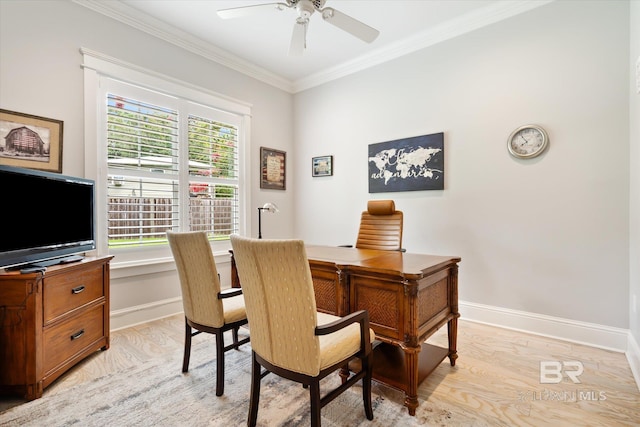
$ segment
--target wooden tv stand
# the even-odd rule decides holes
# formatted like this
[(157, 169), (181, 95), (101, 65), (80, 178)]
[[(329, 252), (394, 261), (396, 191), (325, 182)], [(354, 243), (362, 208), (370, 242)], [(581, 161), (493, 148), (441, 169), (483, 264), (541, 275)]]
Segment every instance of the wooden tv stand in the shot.
[(74, 365), (96, 351), (109, 349), (109, 263), (112, 257), (86, 258), (78, 262), (48, 267), (45, 273), (38, 272), (25, 274), (0, 270), (0, 395), (15, 395), (31, 400), (41, 397), (45, 388)]

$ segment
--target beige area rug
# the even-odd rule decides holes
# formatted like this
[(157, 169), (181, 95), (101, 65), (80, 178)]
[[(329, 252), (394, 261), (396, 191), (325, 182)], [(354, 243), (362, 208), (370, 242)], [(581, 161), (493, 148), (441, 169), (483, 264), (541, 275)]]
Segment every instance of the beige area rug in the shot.
[[(177, 352), (168, 358), (158, 359), (63, 390), (45, 391), (43, 398), (21, 404), (0, 413), (0, 426), (155, 426), (221, 426), (230, 427), (246, 425), (249, 402), (251, 350), (249, 345), (243, 345), (239, 351), (227, 351), (225, 392), (222, 397), (215, 397), (215, 352), (213, 338), (194, 344), (189, 374), (181, 374), (182, 352)], [(434, 426), (479, 425), (470, 414), (459, 414), (422, 401), (415, 417), (409, 416), (403, 404), (403, 394), (374, 381), (373, 396), (374, 421), (368, 421), (364, 415), (361, 386), (356, 385), (322, 409), (322, 427), (383, 426)], [(258, 426), (309, 426), (309, 392), (300, 385), (270, 374), (262, 379)], [(323, 384), (324, 389), (338, 384), (340, 380), (337, 374), (328, 377)]]

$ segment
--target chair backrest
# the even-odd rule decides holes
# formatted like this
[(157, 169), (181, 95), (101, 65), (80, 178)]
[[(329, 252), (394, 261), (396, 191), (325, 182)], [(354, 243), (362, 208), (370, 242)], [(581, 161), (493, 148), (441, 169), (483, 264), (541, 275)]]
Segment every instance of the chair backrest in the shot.
[(245, 307), (251, 330), (252, 349), (263, 358), (274, 365), (290, 370), (313, 376), (318, 374), (320, 369), (319, 338), (314, 334), (317, 323), (316, 304), (311, 273), (303, 240), (281, 240), (255, 239), (232, 235), (231, 240), (235, 260), (245, 300)]
[(402, 246), (403, 218), (403, 212), (395, 210), (395, 204), (393, 200), (369, 200), (367, 206), (367, 211), (362, 211), (361, 221), (356, 244), (356, 248), (365, 249), (390, 250), (401, 250)]
[(166, 232), (179, 275), (184, 313), (187, 319), (199, 324), (218, 328), (224, 326), (223, 303), (218, 297), (220, 290), (220, 283), (218, 273), (210, 244), (206, 232)]

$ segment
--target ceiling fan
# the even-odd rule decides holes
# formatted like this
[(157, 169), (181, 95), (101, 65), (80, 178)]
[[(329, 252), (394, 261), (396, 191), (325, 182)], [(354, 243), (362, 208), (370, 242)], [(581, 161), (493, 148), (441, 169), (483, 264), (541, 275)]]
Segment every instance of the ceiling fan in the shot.
[(379, 34), (379, 31), (341, 12), (330, 7), (323, 8), (326, 0), (286, 0), (286, 2), (260, 4), (219, 10), (217, 12), (220, 18), (227, 19), (244, 17), (262, 11), (272, 9), (282, 11), (286, 9), (296, 9), (298, 16), (294, 24), (289, 53), (291, 55), (302, 55), (306, 47), (306, 35), (310, 17), (315, 11), (319, 12), (324, 20), (337, 27), (368, 43), (373, 42)]

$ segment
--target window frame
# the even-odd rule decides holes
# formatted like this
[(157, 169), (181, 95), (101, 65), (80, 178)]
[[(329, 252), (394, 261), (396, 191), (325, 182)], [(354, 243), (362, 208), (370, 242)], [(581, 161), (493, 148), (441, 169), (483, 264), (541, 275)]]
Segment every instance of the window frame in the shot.
[[(113, 248), (109, 249), (107, 231), (108, 220), (107, 209), (107, 190), (106, 186), (108, 171), (107, 162), (106, 113), (106, 79), (118, 81), (162, 94), (179, 98), (179, 102), (198, 104), (214, 109), (237, 118), (238, 132), (238, 160), (239, 212), (238, 225), (240, 234), (246, 234), (250, 212), (251, 189), (250, 184), (250, 149), (251, 105), (213, 92), (203, 88), (83, 48), (84, 89), (85, 147), (85, 176), (96, 181), (96, 255), (101, 256), (109, 254), (117, 256), (112, 263), (129, 266), (153, 264), (172, 261), (172, 257), (168, 245), (148, 247)], [(231, 248), (230, 241), (212, 241), (212, 249), (216, 255), (227, 254)], [(180, 197), (180, 209), (188, 209), (188, 199)], [(179, 184), (188, 188), (188, 181)], [(180, 227), (184, 229), (185, 224), (181, 222)]]

